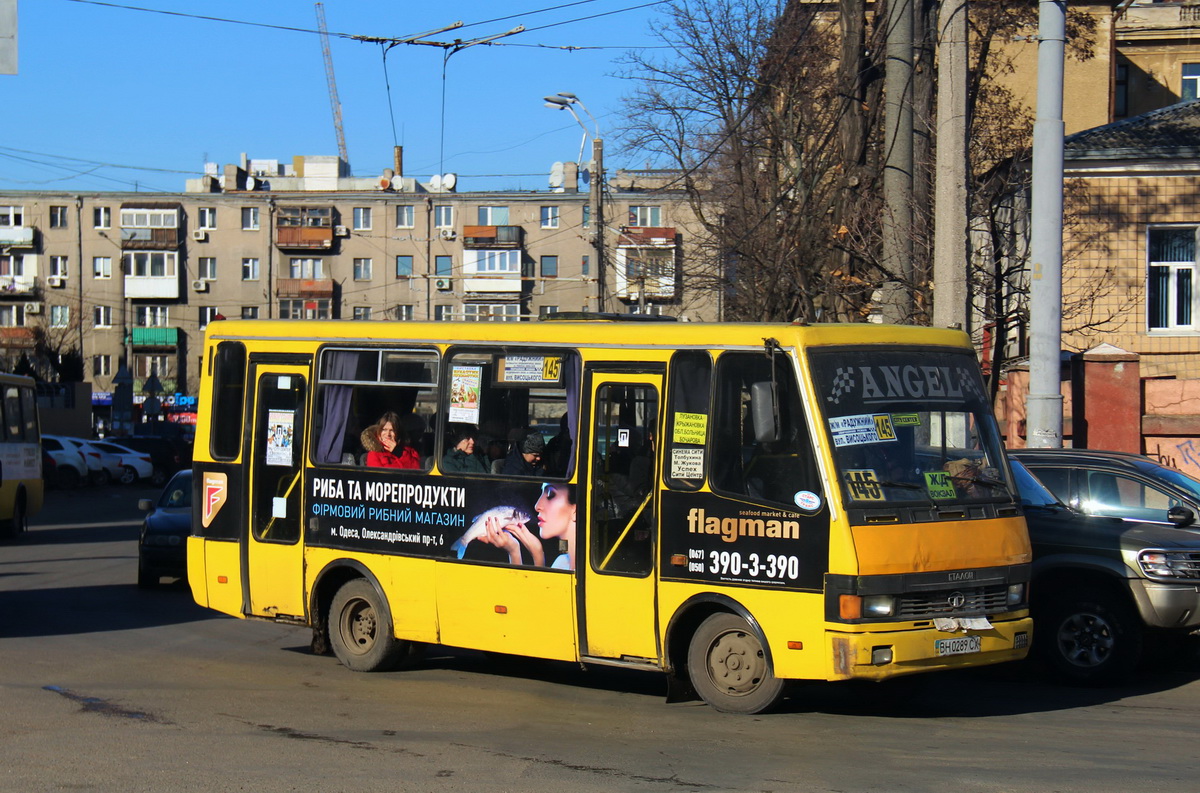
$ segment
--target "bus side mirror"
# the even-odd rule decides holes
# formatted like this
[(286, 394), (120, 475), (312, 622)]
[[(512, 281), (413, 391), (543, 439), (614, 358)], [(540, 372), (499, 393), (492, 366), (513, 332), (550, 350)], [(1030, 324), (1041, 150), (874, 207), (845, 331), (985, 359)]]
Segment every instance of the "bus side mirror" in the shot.
[(774, 383), (767, 381), (763, 381), (750, 384), (750, 407), (756, 443), (778, 442), (780, 434), (778, 406)]

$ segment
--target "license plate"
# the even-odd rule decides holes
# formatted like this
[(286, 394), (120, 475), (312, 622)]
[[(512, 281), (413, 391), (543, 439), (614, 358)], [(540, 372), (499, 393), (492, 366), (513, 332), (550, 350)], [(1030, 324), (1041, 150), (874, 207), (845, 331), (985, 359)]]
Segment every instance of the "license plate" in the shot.
[(935, 649), (938, 656), (943, 656), (973, 653), (981, 651), (981, 636), (968, 636), (949, 639), (935, 640)]

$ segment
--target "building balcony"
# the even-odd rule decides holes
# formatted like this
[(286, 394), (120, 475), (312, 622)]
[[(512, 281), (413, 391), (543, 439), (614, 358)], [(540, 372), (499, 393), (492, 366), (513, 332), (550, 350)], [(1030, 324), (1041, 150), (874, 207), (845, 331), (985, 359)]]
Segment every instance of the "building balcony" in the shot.
[(281, 225), (276, 227), (275, 240), (277, 247), (284, 249), (303, 249), (307, 250), (318, 249), (329, 249), (333, 247), (334, 231), (333, 226), (285, 226)]
[(463, 291), (474, 296), (482, 294), (513, 294), (520, 293), (522, 288), (522, 282), (520, 277), (478, 276), (480, 277), (469, 277), (462, 279)]
[(180, 286), (178, 278), (174, 275), (166, 276), (145, 276), (125, 275), (125, 296), (129, 298), (176, 299), (180, 298)]
[(0, 327), (0, 348), (7, 349), (32, 349), (35, 345), (35, 340), (33, 328), (29, 327)]
[(32, 247), (34, 244), (34, 228), (25, 226), (8, 226), (4, 227), (0, 227), (0, 245), (15, 247)]
[(622, 227), (617, 240), (617, 247), (636, 248), (674, 248), (677, 238), (677, 230), (673, 227)]
[(503, 226), (490, 226), (468, 225), (463, 227), (463, 244), (465, 248), (519, 248), (523, 246), (524, 228), (520, 226), (507, 225)]
[(311, 279), (281, 278), (276, 281), (277, 296), (281, 298), (332, 298), (334, 294), (334, 281), (330, 279)]
[(182, 243), (182, 236), (179, 228), (120, 228), (121, 250), (173, 250), (179, 248)]
[(28, 275), (0, 275), (0, 300), (11, 299), (27, 299), (38, 296), (41, 290), (36, 276)]
[(179, 329), (166, 327), (136, 327), (132, 329), (131, 344), (136, 347), (173, 348), (178, 346)]

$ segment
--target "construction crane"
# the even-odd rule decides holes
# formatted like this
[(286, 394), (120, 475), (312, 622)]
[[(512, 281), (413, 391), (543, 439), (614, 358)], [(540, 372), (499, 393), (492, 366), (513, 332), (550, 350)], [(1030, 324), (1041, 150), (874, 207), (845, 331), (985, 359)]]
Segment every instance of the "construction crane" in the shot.
[(322, 2), (315, 2), (315, 8), (320, 36), (330, 102), (333, 118), (337, 141), (339, 157), (347, 169), (349, 168), (348, 155), (343, 129), (341, 106), (337, 90), (332, 58)]

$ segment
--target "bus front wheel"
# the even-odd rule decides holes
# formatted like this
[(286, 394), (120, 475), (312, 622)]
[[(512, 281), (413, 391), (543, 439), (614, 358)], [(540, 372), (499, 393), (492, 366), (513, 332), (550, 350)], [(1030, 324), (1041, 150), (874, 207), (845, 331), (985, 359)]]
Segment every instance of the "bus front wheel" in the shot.
[(390, 615), (386, 602), (367, 580), (359, 578), (346, 582), (335, 594), (330, 608), (329, 625), (330, 644), (336, 656), (343, 665), (354, 671), (369, 672), (387, 671), (397, 667), (402, 661), (412, 657), (414, 650), (410, 642), (398, 640), (393, 636)]
[(730, 713), (753, 714), (764, 712), (777, 704), (784, 692), (784, 682), (775, 676), (762, 642), (757, 634), (745, 620), (731, 613), (722, 612), (711, 615), (702, 622), (690, 641), (687, 659), (688, 672), (693, 686), (704, 701), (717, 710)]

